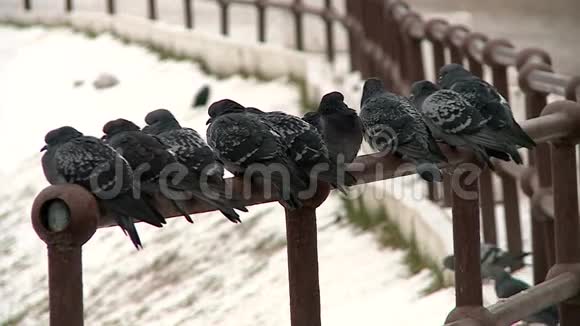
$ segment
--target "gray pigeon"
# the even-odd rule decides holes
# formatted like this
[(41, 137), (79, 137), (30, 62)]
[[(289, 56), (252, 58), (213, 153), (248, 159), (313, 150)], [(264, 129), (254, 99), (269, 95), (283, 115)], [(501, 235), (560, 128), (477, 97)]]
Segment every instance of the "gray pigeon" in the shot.
[[(103, 128), (104, 137), (109, 144), (120, 152), (136, 172), (145, 169), (140, 179), (143, 192), (150, 196), (161, 191), (160, 179), (164, 174), (167, 167), (181, 167), (175, 156), (170, 150), (168, 146), (164, 144), (157, 138), (141, 131), (139, 127), (130, 121), (123, 119), (119, 119), (108, 122)], [(167, 183), (168, 190), (175, 191), (180, 197), (189, 194), (196, 200), (207, 204), (219, 210), (230, 220), (235, 223), (239, 223), (239, 216), (233, 208), (214, 201), (203, 194), (200, 184), (187, 175), (180, 179), (172, 178)], [(173, 198), (168, 198), (176, 208), (189, 222), (193, 222), (178, 200)], [(171, 174), (166, 176), (173, 177)], [(181, 165), (186, 171), (188, 170)]]
[(449, 64), (442, 67), (439, 72), (438, 83), (442, 88), (454, 90), (459, 93), (475, 108), (480, 112), (489, 128), (499, 133), (505, 141), (527, 148), (533, 148), (536, 144), (525, 132), (514, 119), (510, 106), (506, 99), (491, 85), (473, 74), (458, 64)]
[(365, 81), (361, 102), (361, 110), (360, 117), (365, 131), (364, 135), (365, 139), (373, 149), (382, 152), (392, 150), (399, 156), (416, 164), (417, 171), (422, 178), (430, 182), (442, 180), (442, 175), (436, 163), (448, 161), (441, 151), (418, 110), (414, 106), (407, 98), (385, 91), (382, 80), (372, 78)]
[[(434, 137), (443, 141), (453, 147), (464, 146), (471, 149), (479, 159), (493, 169), (493, 165), (490, 160), (489, 154), (504, 159), (508, 152), (515, 161), (521, 163), (521, 158), (515, 145), (507, 143), (500, 134), (486, 126), (486, 121), (477, 109), (472, 106), (458, 93), (452, 90), (441, 89), (430, 81), (424, 80), (413, 83), (411, 90), (411, 100), (423, 115), (428, 126)], [(503, 154), (496, 155), (498, 152)]]
[(345, 185), (352, 185), (356, 183), (356, 180), (349, 172), (339, 173), (336, 163), (330, 159), (327, 147), (321, 135), (315, 127), (298, 117), (278, 111), (270, 112), (264, 112), (255, 108), (247, 108), (247, 112), (254, 114), (272, 130), (281, 136), (283, 145), (287, 147), (287, 153), (290, 159), (294, 161), (298, 167), (309, 175), (316, 170), (316, 179), (326, 182), (338, 189), (342, 192), (346, 194)]
[(363, 138), (363, 132), (362, 123), (356, 112), (348, 107), (344, 102), (344, 96), (338, 92), (332, 92), (323, 96), (316, 112), (309, 112), (304, 115), (303, 119), (317, 128), (322, 135), (325, 142), (328, 148), (329, 154), (331, 159), (338, 164), (342, 163), (351, 163), (356, 157), (360, 148)]
[[(494, 287), (498, 298), (508, 298), (521, 292), (528, 290), (531, 287), (526, 283), (513, 277), (501, 267), (493, 265), (482, 265), (482, 276), (493, 279), (495, 283)], [(542, 323), (551, 326), (557, 326), (559, 321), (559, 314), (556, 306), (551, 306), (541, 311), (526, 317), (522, 320), (531, 323)]]
[(155, 226), (160, 227), (166, 222), (159, 212), (143, 199), (138, 199), (132, 196), (133, 172), (127, 161), (123, 158), (112, 148), (96, 138), (84, 135), (72, 127), (65, 126), (51, 131), (45, 137), (46, 144), (41, 151), (46, 151), (42, 158), (42, 164), (45, 176), (50, 184), (77, 184), (92, 192), (97, 198), (102, 214), (110, 214), (121, 228), (130, 238), (136, 248), (141, 249), (142, 245), (133, 220), (134, 218)]
[[(233, 200), (226, 199), (226, 192), (224, 178), (224, 168), (217, 158), (212, 150), (201, 137), (198, 132), (190, 128), (183, 128), (170, 111), (164, 109), (161, 109), (150, 112), (146, 117), (145, 122), (149, 125), (142, 129), (146, 133), (153, 135), (166, 145), (175, 156), (178, 162), (187, 168), (189, 173), (188, 177), (195, 183), (204, 182), (214, 195), (213, 198), (203, 198), (203, 200), (216, 207), (229, 206), (247, 212), (247, 209), (242, 205), (238, 204)], [(239, 222), (239, 218), (231, 221), (234, 222)]]
[[(527, 252), (516, 254), (503, 250), (495, 245), (487, 243), (483, 243), (480, 247), (480, 260), (482, 265), (492, 265), (504, 268), (511, 268), (522, 263), (524, 258), (531, 254)], [(454, 266), (455, 264), (453, 255), (449, 255), (443, 259), (443, 266), (450, 270), (455, 270)]]
[[(308, 181), (307, 176), (287, 155), (286, 148), (282, 142), (282, 137), (267, 126), (257, 115), (246, 112), (246, 108), (238, 103), (228, 99), (224, 99), (210, 105), (208, 112), (210, 118), (206, 123), (210, 125), (207, 131), (207, 139), (209, 144), (215, 151), (220, 161), (224, 163), (225, 167), (236, 176), (241, 176), (250, 171), (261, 170), (268, 173), (270, 182), (280, 195), (280, 203), (289, 209), (296, 209), (302, 206), (298, 195), (300, 191), (307, 189)], [(281, 173), (270, 173), (272, 169), (283, 169)], [(257, 178), (261, 177), (253, 173), (250, 177)]]

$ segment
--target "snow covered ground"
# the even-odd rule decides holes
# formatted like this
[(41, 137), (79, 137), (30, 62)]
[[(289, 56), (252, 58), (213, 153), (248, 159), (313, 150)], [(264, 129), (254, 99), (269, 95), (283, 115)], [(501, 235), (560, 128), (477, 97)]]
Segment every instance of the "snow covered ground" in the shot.
[[(48, 319), (46, 250), (32, 229), (29, 219), (30, 206), (36, 193), (46, 186), (39, 163), (44, 134), (51, 129), (69, 123), (88, 134), (99, 135), (101, 126), (110, 119), (124, 117), (140, 123), (147, 112), (160, 107), (171, 109), (184, 124), (204, 133), (206, 111), (193, 111), (189, 106), (195, 90), (206, 82), (212, 86), (212, 100), (227, 97), (268, 110), (284, 108), (297, 114), (299, 108), (299, 90), (285, 79), (263, 82), (235, 76), (220, 80), (203, 74), (195, 64), (161, 60), (141, 47), (123, 45), (106, 35), (91, 40), (66, 30), (45, 30), (41, 28), (17, 29), (0, 26), (0, 87), (3, 91), (0, 103), (0, 147), (11, 154), (0, 161), (0, 227), (5, 231), (0, 234), (0, 324), (9, 320), (15, 325), (44, 325)], [(137, 253), (118, 228), (102, 229), (84, 246), (84, 272), (85, 314), (88, 325), (289, 325), (289, 314), (283, 210), (276, 203), (252, 207), (241, 226), (232, 225), (218, 214), (211, 213), (195, 216), (196, 224), (191, 226), (181, 219), (174, 219), (162, 230), (138, 225), (146, 249)], [(323, 323), (329, 325), (375, 324), (380, 325), (440, 325), (454, 305), (453, 289), (445, 289), (424, 297), (419, 294), (431, 281), (426, 272), (409, 277), (402, 262), (403, 252), (381, 249), (371, 235), (357, 232), (348, 224), (336, 221), (336, 214), (342, 210), (338, 197), (332, 197), (318, 210), (320, 271)], [(91, 83), (97, 75), (104, 72), (113, 73), (121, 83), (112, 89), (95, 90)], [(76, 81), (83, 81), (82, 86), (74, 87)]]

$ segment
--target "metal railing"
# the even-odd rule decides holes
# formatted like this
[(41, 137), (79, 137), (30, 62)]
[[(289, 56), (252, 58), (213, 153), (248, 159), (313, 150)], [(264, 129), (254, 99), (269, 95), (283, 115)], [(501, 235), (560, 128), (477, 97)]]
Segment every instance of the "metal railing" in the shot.
[[(261, 0), (214, 0), (219, 6), (221, 33), (227, 36), (230, 30), (229, 9), (231, 4), (254, 6), (257, 12), (257, 41), (266, 42), (266, 16), (269, 9), (283, 9), (292, 14), (295, 30), (295, 48), (305, 51), (303, 15), (318, 16), (323, 21), (326, 38), (326, 56), (330, 62), (336, 59), (334, 25), (341, 25), (348, 35), (350, 64), (364, 77), (377, 76), (382, 78), (388, 88), (401, 93), (407, 93), (412, 82), (426, 77), (423, 57), (432, 58), (435, 70), (449, 62), (461, 63), (483, 78), (484, 67), (491, 69), (493, 85), (509, 100), (508, 68), (516, 68), (518, 75), (519, 87), (525, 95), (526, 120), (520, 124), (539, 145), (529, 154), (527, 167), (498, 162), (496, 175), (501, 179), (507, 236), (508, 250), (515, 253), (522, 252), (522, 232), (520, 223), (518, 185), (531, 200), (532, 232), (535, 286), (529, 290), (486, 308), (482, 308), (481, 274), (479, 258), (480, 236), (480, 214), (484, 242), (497, 244), (495, 205), (498, 195), (494, 192), (492, 173), (485, 169), (479, 176), (478, 183), (459, 177), (461, 188), (479, 193), (476, 199), (465, 199), (452, 191), (450, 180), (445, 180), (443, 190), (428, 186), (430, 199), (452, 207), (454, 244), (457, 270), (455, 274), (456, 307), (447, 318), (448, 325), (507, 325), (551, 305), (559, 304), (561, 325), (580, 325), (580, 309), (571, 298), (577, 296), (580, 290), (580, 230), (578, 208), (576, 148), (580, 129), (580, 104), (576, 103), (580, 98), (580, 77), (557, 74), (552, 71), (550, 55), (540, 49), (515, 50), (509, 41), (490, 39), (463, 26), (451, 25), (444, 20), (433, 19), (426, 22), (403, 2), (384, 0), (346, 0), (346, 15), (341, 14), (326, 0), (324, 8), (311, 7), (299, 0), (289, 3)], [(35, 230), (48, 245), (49, 265), (50, 325), (82, 325), (82, 246), (98, 228), (114, 225), (113, 220), (106, 216), (99, 216), (94, 198), (79, 186), (49, 186), (39, 194), (33, 205), (32, 220)], [(329, 189), (323, 189), (299, 210), (286, 212), (289, 281), (292, 326), (321, 325), (316, 232), (316, 209), (326, 198)], [(397, 169), (403, 162), (394, 157), (377, 157), (370, 155), (357, 158), (355, 163), (364, 165), (363, 172), (353, 172), (361, 184), (399, 176)], [(47, 229), (45, 207), (56, 199), (64, 201), (69, 207), (71, 220), (64, 230), (55, 233)], [(472, 159), (470, 153), (444, 149), (450, 160), (450, 168)], [(194, 7), (191, 0), (184, 0), (184, 26), (194, 28)], [(167, 217), (180, 215), (160, 198), (158, 208)], [(157, 3), (153, 0), (147, 0), (149, 19), (157, 19)], [(192, 214), (207, 211), (207, 207), (192, 202), (187, 210)], [(570, 101), (560, 101), (548, 104), (547, 97), (550, 93), (564, 96)], [(105, 0), (108, 14), (117, 14), (115, 0)], [(251, 205), (265, 202), (259, 191), (246, 204)], [(430, 42), (432, 53), (423, 53), (422, 42)], [(65, 10), (74, 11), (73, 1), (65, 0)], [(24, 9), (33, 10), (32, 0), (24, 0)], [(229, 179), (234, 188), (243, 187), (239, 180)]]

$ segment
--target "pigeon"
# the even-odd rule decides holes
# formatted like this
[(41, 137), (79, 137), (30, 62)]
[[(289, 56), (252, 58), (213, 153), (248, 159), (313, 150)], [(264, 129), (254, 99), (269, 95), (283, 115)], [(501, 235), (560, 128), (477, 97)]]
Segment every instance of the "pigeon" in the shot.
[(326, 182), (346, 194), (345, 185), (352, 185), (356, 183), (356, 179), (348, 172), (343, 173), (339, 173), (336, 163), (330, 159), (327, 147), (321, 135), (315, 127), (298, 117), (278, 111), (270, 112), (264, 112), (256, 108), (246, 108), (247, 112), (254, 114), (272, 130), (281, 136), (282, 140), (282, 144), (286, 146), (288, 155), (302, 171), (304, 171), (309, 175), (316, 170), (316, 179)]
[(411, 90), (411, 100), (423, 115), (425, 121), (434, 137), (443, 141), (453, 147), (464, 146), (471, 149), (479, 160), (486, 163), (493, 171), (494, 167), (490, 159), (490, 155), (505, 159), (508, 154), (517, 162), (522, 162), (516, 146), (505, 142), (501, 135), (486, 126), (486, 122), (481, 113), (467, 102), (462, 95), (452, 90), (442, 89), (430, 81), (423, 80), (413, 83)]
[(115, 150), (97, 138), (84, 135), (73, 127), (66, 126), (51, 131), (46, 134), (45, 140), (46, 144), (41, 151), (46, 151), (42, 158), (42, 166), (47, 181), (52, 184), (77, 184), (92, 192), (96, 197), (102, 214), (110, 214), (121, 228), (125, 234), (128, 234), (135, 247), (141, 250), (142, 244), (132, 218), (137, 219), (160, 228), (165, 223), (165, 219), (153, 206), (143, 199), (135, 198), (132, 193), (133, 177), (133, 171), (125, 159), (118, 154)]
[(392, 150), (399, 156), (416, 164), (416, 170), (422, 178), (429, 182), (442, 180), (442, 174), (436, 164), (442, 162), (447, 162), (447, 158), (441, 151), (421, 115), (414, 106), (407, 98), (385, 91), (383, 83), (380, 79), (372, 78), (365, 81), (361, 102), (361, 109), (360, 118), (363, 125), (365, 139), (373, 149), (381, 152)]
[(510, 106), (506, 99), (498, 92), (496, 88), (473, 74), (458, 64), (449, 64), (442, 67), (439, 72), (438, 83), (442, 88), (454, 90), (462, 95), (467, 101), (471, 105), (478, 110), (486, 121), (486, 126), (500, 134), (503, 141), (520, 146), (528, 148), (533, 148), (536, 144), (525, 132), (514, 119)]
[(205, 106), (208, 102), (208, 101), (210, 94), (210, 89), (209, 85), (205, 85), (200, 88), (196, 94), (192, 103), (192, 107), (195, 108)]
[(332, 92), (323, 96), (316, 112), (309, 112), (304, 115), (303, 119), (312, 125), (316, 127), (321, 134), (328, 148), (330, 159), (338, 164), (343, 163), (351, 163), (356, 157), (360, 148), (363, 138), (363, 132), (362, 123), (356, 112), (348, 107), (344, 102), (344, 96), (339, 92)]
[[(204, 198), (203, 200), (216, 207), (226, 206), (230, 206), (245, 212), (248, 210), (242, 205), (235, 203), (235, 201), (226, 199), (225, 182), (223, 178), (224, 174), (224, 168), (217, 158), (212, 150), (201, 137), (198, 132), (190, 128), (182, 128), (171, 112), (164, 109), (160, 109), (151, 112), (146, 116), (145, 122), (149, 125), (142, 129), (144, 132), (155, 136), (173, 152), (178, 162), (182, 164), (188, 169), (189, 177), (195, 179), (194, 183), (205, 182), (209, 189), (215, 194), (214, 198)], [(239, 218), (231, 221), (238, 222)]]
[[(518, 265), (523, 262), (523, 259), (532, 253), (527, 252), (516, 254), (509, 252), (503, 250), (495, 245), (487, 243), (483, 243), (480, 247), (480, 260), (482, 265), (486, 264), (506, 268)], [(443, 259), (443, 266), (451, 271), (455, 270), (454, 266), (455, 264), (453, 255), (449, 255)]]
[[(208, 110), (210, 118), (207, 122), (209, 126), (207, 130), (207, 139), (209, 144), (214, 150), (219, 160), (224, 163), (225, 167), (236, 176), (242, 176), (246, 173), (253, 172), (262, 168), (264, 172), (268, 172), (269, 179), (275, 189), (280, 195), (280, 203), (288, 209), (292, 210), (302, 207), (298, 194), (303, 190), (307, 189), (308, 182), (307, 175), (288, 157), (286, 149), (282, 142), (282, 137), (261, 121), (257, 115), (248, 113), (245, 107), (235, 101), (224, 99), (211, 104)], [(271, 173), (268, 169), (274, 169), (283, 168), (282, 173)], [(251, 174), (250, 177), (257, 178), (256, 174)]]
[[(135, 171), (145, 169), (141, 177), (143, 191), (147, 196), (152, 196), (161, 190), (161, 179), (168, 168), (172, 167), (187, 170), (183, 165), (179, 164), (175, 156), (163, 142), (156, 137), (147, 134), (141, 131), (139, 127), (132, 122), (124, 119), (119, 119), (108, 122), (103, 128), (104, 137), (109, 144), (120, 152)], [(191, 174), (186, 174), (180, 181), (175, 178), (168, 180), (167, 185), (168, 190), (174, 191), (177, 195), (182, 196), (186, 194), (192, 195), (195, 200), (208, 204), (214, 208), (219, 209), (231, 222), (240, 223), (239, 216), (233, 208), (214, 201), (204, 195), (198, 181), (190, 178)], [(193, 222), (178, 200), (173, 198), (168, 198), (179, 212), (191, 223)], [(170, 177), (174, 175), (166, 175)]]
[[(528, 290), (531, 286), (526, 283), (513, 277), (501, 267), (493, 265), (482, 265), (482, 273), (486, 278), (490, 278), (494, 280), (495, 284), (494, 286), (496, 294), (499, 298), (508, 298), (521, 292)], [(522, 320), (529, 323), (540, 323), (551, 326), (557, 326), (559, 321), (559, 314), (556, 306), (552, 306), (526, 317)]]

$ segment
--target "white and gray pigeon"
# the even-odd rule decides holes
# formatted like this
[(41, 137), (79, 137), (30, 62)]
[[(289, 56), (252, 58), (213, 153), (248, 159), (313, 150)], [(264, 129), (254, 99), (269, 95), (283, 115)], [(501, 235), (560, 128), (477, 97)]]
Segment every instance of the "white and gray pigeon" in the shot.
[(92, 192), (97, 198), (102, 214), (108, 214), (112, 216), (124, 232), (128, 234), (136, 249), (142, 248), (142, 244), (133, 221), (134, 218), (155, 226), (160, 227), (166, 222), (163, 216), (150, 204), (144, 199), (139, 199), (133, 196), (133, 171), (125, 159), (111, 147), (94, 137), (86, 136), (72, 127), (66, 126), (50, 131), (45, 138), (46, 145), (41, 151), (47, 150), (42, 159), (42, 164), (45, 176), (50, 184), (77, 184)]
[[(235, 101), (224, 99), (211, 104), (208, 110), (210, 118), (206, 123), (210, 125), (207, 130), (207, 139), (209, 144), (214, 150), (220, 161), (224, 163), (225, 167), (235, 175), (247, 177), (243, 174), (253, 172), (249, 176), (253, 181), (260, 177), (265, 181), (269, 181), (281, 197), (280, 203), (288, 209), (300, 208), (302, 204), (299, 197), (299, 193), (307, 188), (308, 182), (307, 175), (288, 157), (286, 148), (282, 143), (282, 137), (266, 125), (257, 115), (246, 112), (246, 108)], [(281, 173), (271, 173), (273, 169), (281, 169)], [(262, 177), (258, 172), (262, 170)]]
[[(247, 209), (234, 198), (227, 198), (225, 182), (223, 178), (224, 174), (224, 168), (222, 163), (218, 162), (215, 154), (195, 129), (187, 128), (183, 128), (170, 111), (165, 109), (159, 109), (151, 112), (145, 117), (145, 121), (148, 125), (143, 128), (143, 132), (153, 135), (166, 145), (175, 156), (178, 162), (187, 168), (191, 182), (198, 183), (203, 182), (209, 192), (204, 193), (212, 206), (229, 206), (247, 212)], [(232, 220), (232, 222), (237, 222), (240, 220)]]
[[(493, 244), (487, 243), (482, 243), (480, 247), (480, 259), (481, 265), (492, 265), (504, 268), (512, 268), (523, 263), (526, 256), (530, 255), (530, 252), (517, 253), (517, 254), (506, 251)], [(453, 255), (448, 255), (443, 260), (443, 266), (451, 271), (455, 270), (455, 260)]]
[[(139, 127), (132, 122), (124, 119), (119, 119), (108, 122), (103, 128), (104, 137), (109, 144), (121, 153), (135, 171), (141, 171), (145, 168), (140, 180), (143, 192), (150, 196), (161, 191), (161, 177), (167, 172), (166, 168), (178, 167), (179, 163), (174, 154), (170, 151), (168, 146), (164, 144), (157, 138), (141, 131)], [(221, 211), (229, 220), (235, 223), (240, 223), (239, 216), (231, 206), (205, 196), (199, 183), (191, 179), (188, 174), (179, 179), (167, 174), (170, 179), (166, 184), (168, 190), (173, 191), (179, 196), (191, 195), (195, 199)], [(184, 209), (180, 202), (182, 198), (167, 198), (174, 206), (189, 222), (193, 223), (190, 216)]]
[(529, 148), (533, 148), (536, 144), (525, 132), (514, 119), (510, 106), (506, 99), (498, 92), (496, 88), (485, 81), (474, 75), (459, 64), (449, 64), (442, 67), (439, 72), (438, 83), (442, 88), (454, 90), (459, 93), (474, 107), (478, 110), (486, 121), (486, 125), (491, 129), (499, 133), (504, 141), (524, 147)]
[(486, 126), (486, 122), (481, 113), (467, 102), (462, 95), (452, 90), (442, 89), (430, 81), (423, 80), (413, 83), (411, 90), (411, 100), (423, 115), (428, 126), (434, 137), (454, 147), (462, 146), (471, 149), (479, 160), (485, 163), (493, 170), (493, 165), (490, 160), (490, 155), (503, 159), (513, 157), (515, 162), (521, 163), (521, 158), (515, 145), (505, 142), (500, 134)]
[(356, 157), (360, 149), (363, 138), (363, 132), (362, 123), (355, 110), (348, 107), (344, 101), (344, 96), (339, 92), (332, 92), (323, 96), (316, 112), (309, 112), (304, 115), (303, 119), (317, 128), (321, 134), (328, 148), (329, 154), (331, 159), (338, 164), (345, 163), (351, 163)]
[(310, 180), (318, 180), (326, 182), (346, 194), (345, 186), (356, 184), (356, 179), (342, 167), (342, 171), (339, 171), (336, 162), (330, 159), (327, 146), (321, 135), (315, 127), (299, 117), (294, 116), (280, 111), (264, 112), (256, 108), (247, 108), (247, 112), (254, 114), (272, 130), (281, 136), (282, 140), (282, 144), (286, 147), (288, 156), (300, 169), (308, 174)]
[[(518, 279), (513, 277), (502, 267), (494, 265), (482, 265), (482, 276), (486, 278), (494, 279), (494, 287), (497, 297), (501, 299), (507, 298), (529, 289), (530, 285)], [(556, 306), (552, 306), (522, 319), (524, 321), (530, 323), (541, 323), (550, 326), (557, 326), (559, 322), (559, 313)]]
[(364, 137), (371, 147), (379, 152), (392, 151), (404, 159), (414, 163), (418, 174), (427, 181), (442, 181), (442, 174), (436, 164), (448, 161), (438, 146), (422, 116), (414, 106), (407, 98), (385, 91), (383, 82), (375, 77), (365, 81), (361, 102), (361, 110), (360, 117), (365, 131)]

